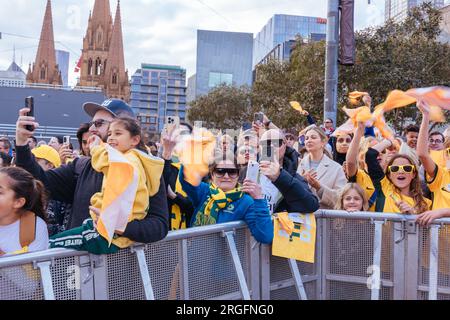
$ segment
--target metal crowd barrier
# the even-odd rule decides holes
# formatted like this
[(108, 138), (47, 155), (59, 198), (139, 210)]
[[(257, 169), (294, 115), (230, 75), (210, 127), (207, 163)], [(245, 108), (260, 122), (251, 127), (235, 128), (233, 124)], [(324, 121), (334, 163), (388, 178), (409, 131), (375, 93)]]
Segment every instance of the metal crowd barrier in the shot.
[(308, 299), (312, 300), (337, 299), (379, 300), (424, 299), (450, 299), (450, 236), (449, 231), (450, 219), (438, 219), (428, 228), (419, 227), (415, 222), (415, 216), (377, 213), (352, 213), (322, 210), (315, 214), (317, 221), (316, 260), (313, 264), (272, 256), (270, 246), (262, 245), (255, 241), (242, 221), (172, 232), (163, 240), (157, 243), (145, 245), (137, 245), (113, 255), (96, 256), (81, 252), (59, 249), (18, 256), (0, 258), (0, 299), (19, 300), (55, 299), (60, 300), (145, 300), (204, 300), (208, 299), (247, 300)]

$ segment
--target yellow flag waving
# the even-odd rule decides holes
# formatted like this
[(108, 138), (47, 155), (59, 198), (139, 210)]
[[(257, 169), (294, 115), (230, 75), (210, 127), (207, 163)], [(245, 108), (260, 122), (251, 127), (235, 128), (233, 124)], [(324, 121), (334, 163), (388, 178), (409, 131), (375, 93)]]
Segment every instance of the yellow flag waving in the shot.
[(292, 221), (293, 225), (292, 233), (289, 234), (285, 229), (291, 230), (289, 224), (286, 226), (285, 215), (281, 215), (281, 222), (278, 218), (274, 220), (274, 238), (272, 246), (272, 255), (286, 258), (290, 258), (314, 264), (315, 258), (316, 225), (316, 222), (314, 214), (308, 214), (288, 213), (288, 219)]

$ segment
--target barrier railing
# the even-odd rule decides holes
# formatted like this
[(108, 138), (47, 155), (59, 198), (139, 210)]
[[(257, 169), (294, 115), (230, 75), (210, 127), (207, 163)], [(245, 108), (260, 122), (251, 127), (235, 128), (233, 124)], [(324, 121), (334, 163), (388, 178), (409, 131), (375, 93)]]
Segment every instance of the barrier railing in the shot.
[(336, 211), (320, 211), (315, 214), (317, 221), (316, 260), (313, 264), (272, 256), (270, 246), (262, 245), (255, 241), (243, 221), (171, 232), (163, 241), (146, 245), (137, 245), (113, 255), (99, 256), (68, 250), (51, 250), (19, 256), (0, 258), (0, 299), (56, 299), (60, 300), (93, 299), (109, 300), (122, 299), (173, 299), (192, 300), (215, 299), (271, 300), (282, 299), (370, 299), (374, 300), (423, 299), (450, 299), (450, 219), (438, 219), (428, 228), (419, 227), (415, 222), (415, 216), (377, 213), (351, 213)]

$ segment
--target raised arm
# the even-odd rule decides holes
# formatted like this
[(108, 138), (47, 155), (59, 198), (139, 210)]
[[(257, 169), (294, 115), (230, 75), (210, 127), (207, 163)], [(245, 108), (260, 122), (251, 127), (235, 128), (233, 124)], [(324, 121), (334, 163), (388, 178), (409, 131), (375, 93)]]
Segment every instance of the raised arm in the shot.
[(436, 172), (436, 164), (432, 159), (429, 153), (428, 142), (428, 129), (430, 120), (429, 115), (429, 107), (420, 101), (417, 104), (417, 105), (423, 116), (418, 138), (417, 145), (417, 149), (416, 151), (419, 158), (423, 165), (426, 172), (431, 179), (434, 179)]
[(346, 155), (347, 172), (348, 178), (354, 177), (357, 173), (358, 169), (358, 153), (361, 140), (364, 135), (364, 133), (365, 127), (363, 123), (359, 122), (357, 128), (355, 128), (355, 133)]

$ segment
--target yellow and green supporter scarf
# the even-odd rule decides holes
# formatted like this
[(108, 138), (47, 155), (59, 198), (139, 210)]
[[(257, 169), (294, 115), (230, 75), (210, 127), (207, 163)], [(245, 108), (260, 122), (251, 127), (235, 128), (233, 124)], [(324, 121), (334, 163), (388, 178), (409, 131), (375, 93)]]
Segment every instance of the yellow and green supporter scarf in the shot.
[[(187, 227), (186, 215), (185, 213), (181, 211), (181, 209), (178, 205), (174, 204), (171, 207), (171, 222), (172, 230), (186, 229)], [(179, 194), (184, 197), (186, 198), (187, 196), (182, 187), (178, 176), (177, 178), (175, 188), (175, 193)], [(179, 163), (172, 163), (172, 166), (180, 170), (181, 164), (181, 163), (177, 162)]]
[(226, 208), (229, 204), (242, 198), (243, 193), (239, 187), (232, 190), (228, 192), (225, 192), (211, 183), (210, 188), (210, 194), (203, 204), (198, 212), (197, 212), (195, 221), (193, 226), (202, 226), (216, 224), (218, 219), (218, 214), (220, 210)]

